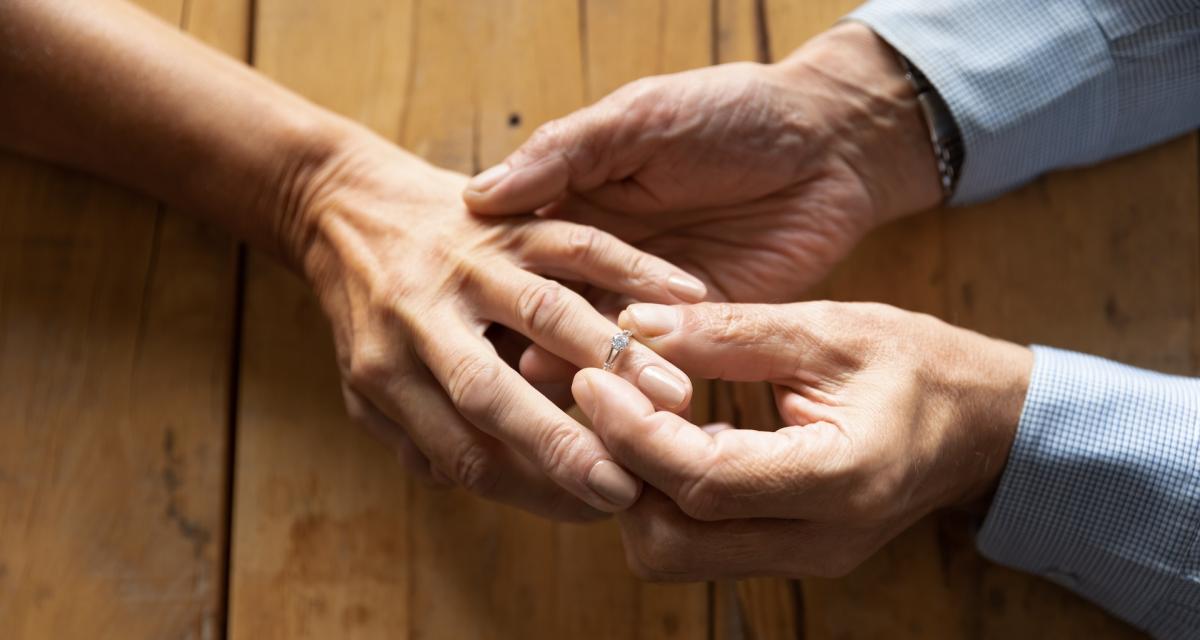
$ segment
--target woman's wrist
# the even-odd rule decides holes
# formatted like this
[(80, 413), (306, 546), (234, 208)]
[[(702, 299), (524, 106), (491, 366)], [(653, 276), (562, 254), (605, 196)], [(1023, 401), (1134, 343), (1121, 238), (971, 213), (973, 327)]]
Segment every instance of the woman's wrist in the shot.
[[(321, 118), (296, 124), (283, 133), (289, 139), (282, 144), (290, 150), (273, 171), (270, 181), (275, 186), (266, 190), (269, 194), (258, 207), (260, 218), (269, 222), (266, 234), (279, 258), (300, 274), (312, 279), (312, 248), (320, 237), (329, 234), (331, 225), (337, 226), (333, 219), (352, 215), (377, 213), (378, 205), (387, 205), (391, 214), (397, 214), (410, 199), (410, 183), (429, 166), (419, 159), (357, 124), (331, 114), (322, 114)], [(386, 204), (375, 201), (386, 198)]]
[(916, 96), (893, 49), (864, 25), (846, 21), (816, 37), (775, 66), (790, 84), (814, 96), (817, 107), (814, 117), (822, 124), (833, 152), (842, 157), (859, 176), (873, 200), (875, 218), (872, 223), (877, 225), (939, 205), (942, 195), (936, 161)]

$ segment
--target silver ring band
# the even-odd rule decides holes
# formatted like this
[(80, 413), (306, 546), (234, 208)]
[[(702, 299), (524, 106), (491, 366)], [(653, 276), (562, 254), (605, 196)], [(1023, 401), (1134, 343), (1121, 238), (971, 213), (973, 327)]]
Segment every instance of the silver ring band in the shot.
[(631, 331), (625, 330), (613, 335), (610, 340), (608, 354), (604, 362), (603, 367), (603, 371), (611, 371), (618, 357), (628, 346), (631, 335)]

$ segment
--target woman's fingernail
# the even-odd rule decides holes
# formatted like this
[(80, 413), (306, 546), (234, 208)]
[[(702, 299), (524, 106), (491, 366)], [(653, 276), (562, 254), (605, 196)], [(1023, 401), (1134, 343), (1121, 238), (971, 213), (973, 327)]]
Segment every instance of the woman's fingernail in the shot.
[(509, 174), (511, 168), (506, 162), (494, 166), (480, 173), (471, 179), (467, 186), (468, 190), (480, 193), (484, 193), (496, 186), (503, 178)]
[(686, 400), (687, 390), (684, 382), (661, 367), (655, 366), (650, 366), (643, 369), (638, 378), (638, 387), (662, 407), (675, 408), (681, 405)]
[(654, 304), (634, 304), (627, 308), (627, 314), (621, 314), (632, 322), (634, 333), (640, 338), (654, 338), (670, 332), (677, 328), (679, 321), (679, 313), (677, 309), (671, 306)]
[(683, 300), (691, 302), (698, 302), (704, 300), (707, 294), (707, 290), (704, 284), (698, 279), (689, 275), (680, 275), (676, 274), (669, 277), (667, 282), (669, 291), (676, 296)]
[(589, 474), (587, 481), (588, 486), (600, 496), (613, 505), (621, 509), (629, 508), (637, 500), (640, 490), (640, 484), (636, 479), (614, 462), (607, 460), (601, 460), (594, 465)]

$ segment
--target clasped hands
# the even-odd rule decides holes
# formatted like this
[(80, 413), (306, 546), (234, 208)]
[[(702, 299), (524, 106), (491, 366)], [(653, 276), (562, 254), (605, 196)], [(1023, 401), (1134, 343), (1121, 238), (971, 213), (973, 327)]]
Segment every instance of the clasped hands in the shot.
[[(936, 173), (913, 96), (887, 47), (864, 27), (842, 24), (775, 65), (730, 65), (637, 81), (590, 107), (544, 126), (505, 162), (468, 182), (367, 136), (323, 166), (296, 199), (303, 204), (282, 231), (288, 253), (311, 282), (332, 324), (349, 413), (394, 447), (410, 471), (434, 484), (458, 483), (475, 493), (556, 518), (585, 519), (617, 512), (632, 569), (647, 577), (681, 579), (762, 574), (797, 576), (842, 574), (926, 512), (987, 497), (1003, 467), (1019, 416), (1032, 359), (1028, 350), (882, 305), (834, 303), (742, 304), (796, 299), (872, 229), (888, 220), (935, 205), (940, 199)], [(685, 417), (692, 390), (687, 376), (771, 382), (784, 427), (769, 431), (691, 424)], [(636, 338), (610, 374), (597, 369), (618, 324)], [(555, 402), (566, 383), (594, 430), (574, 422)]]

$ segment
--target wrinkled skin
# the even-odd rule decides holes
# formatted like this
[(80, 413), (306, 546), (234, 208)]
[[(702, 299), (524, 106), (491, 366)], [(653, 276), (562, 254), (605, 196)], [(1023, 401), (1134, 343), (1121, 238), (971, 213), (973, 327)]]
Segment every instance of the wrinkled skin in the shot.
[(543, 126), (503, 164), (476, 177), (463, 195), (471, 210), (488, 216), (539, 210), (541, 215), (597, 226), (698, 275), (708, 284), (713, 297), (737, 301), (790, 301), (825, 275), (870, 229), (893, 217), (931, 206), (940, 199), (933, 159), (912, 93), (890, 50), (864, 27), (846, 24), (817, 39), (778, 65), (733, 64), (638, 80), (585, 109)]
[(642, 342), (692, 374), (705, 378), (772, 382), (783, 427), (771, 432), (692, 424), (678, 415), (659, 411), (629, 383), (596, 369), (585, 369), (576, 376), (572, 392), (616, 458), (650, 485), (636, 506), (619, 515), (630, 567), (641, 576), (656, 579), (709, 579), (751, 575), (842, 576), (922, 516), (938, 508), (981, 501), (993, 490), (1011, 447), (1032, 368), (1030, 350), (950, 326), (930, 317), (876, 304), (814, 302), (785, 305), (704, 304), (688, 306), (632, 305), (619, 321)]
[[(618, 328), (574, 291), (542, 275), (572, 279), (627, 296), (671, 302), (704, 298), (703, 285), (663, 260), (644, 254), (606, 233), (566, 222), (527, 217), (486, 220), (469, 215), (459, 197), (466, 178), (428, 165), (381, 141), (366, 140), (323, 168), (295, 226), (297, 255), (332, 324), (346, 402), (352, 416), (395, 447), (408, 468), (434, 482), (461, 484), (474, 493), (556, 518), (585, 519), (625, 508), (637, 498), (639, 483), (616, 465), (598, 438), (555, 406), (505, 363), (484, 333), (495, 322), (576, 366), (599, 366), (604, 358), (603, 346)], [(690, 384), (678, 369), (638, 344), (623, 355), (615, 371), (642, 386), (665, 410), (683, 410), (690, 397)]]

